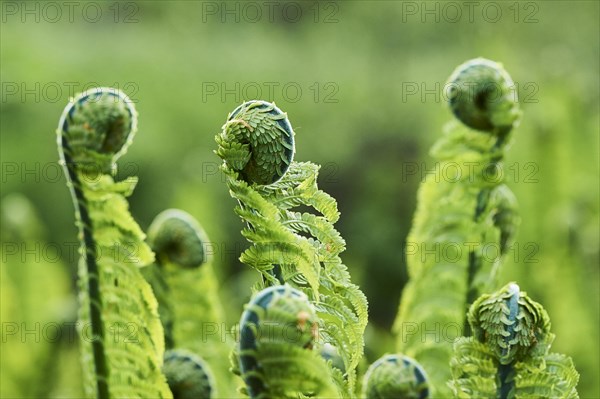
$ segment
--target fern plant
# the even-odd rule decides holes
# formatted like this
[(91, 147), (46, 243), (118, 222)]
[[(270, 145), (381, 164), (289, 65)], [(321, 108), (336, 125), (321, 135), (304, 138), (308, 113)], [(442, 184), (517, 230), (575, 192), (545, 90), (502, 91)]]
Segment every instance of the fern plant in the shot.
[(450, 397), (446, 383), (450, 377), (449, 362), (452, 351), (452, 342), (438, 332), (467, 328), (466, 313), (468, 306), (482, 293), (494, 287), (496, 273), (502, 258), (491, 258), (484, 253), (491, 245), (505, 255), (510, 247), (519, 221), (514, 196), (503, 183), (501, 170), (504, 152), (510, 141), (511, 130), (517, 124), (520, 114), (513, 82), (500, 64), (484, 59), (476, 59), (459, 66), (449, 79), (451, 109), (459, 121), (450, 122), (446, 127), (444, 134), (432, 148), (431, 154), (438, 161), (437, 172), (453, 167), (459, 171), (453, 179), (440, 179), (440, 175), (430, 174), (419, 189), (418, 204), (408, 242), (415, 251), (407, 251), (409, 281), (404, 289), (394, 329), (397, 335), (397, 350), (420, 362), (430, 377), (433, 397)]
[(508, 399), (517, 398), (578, 398), (576, 387), (579, 377), (570, 358), (563, 355), (549, 352), (554, 336), (550, 331), (550, 321), (546, 312), (540, 304), (532, 300), (514, 283), (510, 283), (493, 294), (480, 296), (471, 307), (468, 316), (473, 333), (472, 337), (463, 337), (454, 344), (454, 355), (451, 362), (452, 378), (450, 385), (456, 398), (468, 398), (479, 397)]
[(255, 295), (245, 309), (240, 321), (239, 366), (238, 371), (244, 379), (247, 388), (242, 391), (252, 398), (294, 398), (319, 395), (323, 397), (338, 397), (337, 388), (332, 379), (331, 370), (325, 360), (313, 349), (318, 338), (318, 317), (313, 307), (304, 293), (287, 285), (267, 287)]
[(394, 354), (392, 355), (386, 355), (379, 359), (370, 366), (364, 377), (362, 396), (367, 399), (386, 399), (390, 398), (403, 399), (425, 399), (429, 397), (429, 387), (427, 375), (419, 364), (409, 357)]
[(164, 348), (163, 331), (157, 311), (157, 303), (150, 287), (141, 274), (139, 268), (154, 261), (153, 253), (144, 241), (144, 234), (129, 213), (126, 198), (133, 190), (137, 181), (134, 177), (117, 183), (113, 179), (116, 160), (125, 152), (136, 131), (137, 115), (133, 104), (123, 92), (108, 88), (97, 88), (78, 95), (66, 107), (60, 120), (57, 132), (59, 152), (73, 199), (79, 235), (81, 241), (79, 275), (80, 302), (79, 325), (83, 363), (84, 387), (87, 396), (103, 399), (111, 397), (143, 397), (166, 398), (172, 396), (161, 370)]
[[(253, 245), (241, 254), (240, 260), (260, 272), (263, 280), (258, 289), (284, 283), (304, 292), (315, 307), (320, 324), (319, 330), (323, 343), (334, 346), (343, 360), (346, 380), (342, 383), (345, 396), (354, 396), (356, 369), (363, 352), (363, 334), (367, 321), (367, 301), (360, 289), (352, 283), (346, 266), (342, 264), (339, 254), (345, 247), (344, 241), (333, 225), (339, 218), (336, 201), (317, 187), (318, 166), (310, 162), (294, 162), (294, 133), (286, 115), (273, 104), (262, 101), (249, 101), (236, 108), (229, 116), (216, 140), (219, 148), (215, 151), (224, 161), (222, 167), (230, 193), (240, 204), (234, 211), (248, 224), (241, 232)], [(318, 214), (294, 210), (307, 207), (314, 209)]]
[(234, 392), (231, 388), (229, 369), (226, 361), (230, 348), (223, 339), (222, 329), (225, 324), (224, 315), (218, 296), (218, 285), (207, 250), (208, 237), (197, 221), (189, 213), (176, 209), (168, 209), (156, 216), (148, 230), (148, 243), (156, 255), (156, 263), (144, 268), (144, 275), (151, 285), (159, 304), (159, 314), (165, 333), (166, 349), (183, 349), (200, 357), (206, 364), (203, 369), (210, 368), (214, 371), (219, 390), (212, 386), (211, 394), (230, 396)]
[(209, 399), (215, 397), (215, 385), (214, 378), (209, 368), (200, 357), (184, 350), (167, 350), (165, 354), (163, 369), (165, 375), (170, 389), (175, 399)]

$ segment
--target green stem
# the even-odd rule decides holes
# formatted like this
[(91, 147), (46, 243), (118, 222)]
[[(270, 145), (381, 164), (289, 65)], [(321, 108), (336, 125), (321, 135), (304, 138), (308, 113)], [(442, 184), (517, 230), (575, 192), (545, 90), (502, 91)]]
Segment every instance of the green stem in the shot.
[(62, 156), (70, 185), (70, 190), (76, 211), (80, 234), (83, 238), (82, 244), (84, 250), (82, 254), (86, 270), (90, 317), (92, 336), (92, 344), (96, 376), (97, 392), (98, 399), (109, 399), (108, 382), (108, 370), (103, 342), (104, 336), (102, 317), (102, 303), (99, 280), (99, 273), (96, 261), (97, 256), (95, 243), (93, 235), (93, 225), (87, 210), (87, 203), (75, 165), (71, 155), (71, 149), (65, 135), (61, 134), (60, 138), (61, 142)]

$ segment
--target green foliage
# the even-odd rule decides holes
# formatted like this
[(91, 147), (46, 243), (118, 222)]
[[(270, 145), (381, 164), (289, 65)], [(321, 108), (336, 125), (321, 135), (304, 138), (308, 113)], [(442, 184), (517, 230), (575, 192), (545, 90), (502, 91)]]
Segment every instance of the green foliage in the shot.
[(429, 387), (426, 374), (420, 365), (412, 359), (405, 356), (393, 355), (386, 355), (375, 362), (371, 365), (364, 376), (363, 391), (363, 397), (370, 399), (387, 399), (391, 398), (402, 399), (424, 399), (429, 398)]
[(246, 307), (240, 321), (239, 370), (248, 389), (244, 390), (251, 398), (294, 398), (310, 396), (328, 397), (337, 396), (337, 389), (331, 378), (331, 370), (325, 360), (313, 349), (318, 336), (318, 316), (305, 294), (289, 286), (290, 285), (269, 287), (257, 293)]
[(576, 387), (579, 377), (570, 358), (563, 355), (548, 352), (555, 336), (550, 333), (550, 321), (546, 312), (540, 304), (532, 300), (514, 283), (510, 283), (493, 294), (481, 296), (471, 307), (468, 316), (473, 333), (473, 337), (459, 339), (454, 346), (454, 355), (451, 361), (452, 377), (450, 384), (455, 396), (461, 398), (483, 397), (507, 399), (516, 398), (578, 398)]
[[(22, 194), (12, 193), (3, 198), (0, 210), (1, 226), (0, 235), (4, 243), (0, 250), (0, 312), (2, 324), (2, 352), (0, 358), (0, 398), (42, 397), (53, 395), (79, 394), (80, 376), (73, 368), (77, 367), (78, 357), (73, 363), (71, 354), (78, 350), (68, 338), (73, 336), (76, 314), (75, 300), (68, 297), (71, 288), (69, 272), (54, 252), (45, 257), (36, 252), (35, 261), (24, 266), (19, 262), (23, 256), (11, 256), (16, 248), (49, 248), (44, 229), (37, 211), (29, 199)], [(56, 376), (67, 371), (72, 377), (69, 384), (61, 384)], [(68, 332), (66, 326), (74, 326)]]
[[(273, 105), (263, 102), (251, 102), (243, 104), (230, 114), (221, 134), (217, 135), (216, 140), (219, 146), (216, 152), (224, 161), (222, 168), (232, 197), (238, 200), (239, 205), (234, 211), (248, 224), (242, 233), (253, 245), (241, 254), (240, 260), (260, 272), (264, 278), (262, 286), (277, 285), (285, 282), (306, 293), (316, 309), (320, 322), (320, 333), (324, 342), (335, 346), (343, 360), (347, 377), (346, 394), (352, 396), (356, 378), (356, 368), (363, 352), (363, 334), (367, 321), (367, 299), (357, 286), (351, 283), (349, 273), (338, 254), (345, 249), (345, 242), (333, 225), (339, 218), (336, 201), (330, 196), (318, 188), (317, 181), (319, 166), (306, 162), (291, 162), (293, 153), (287, 144), (293, 144), (293, 131), (285, 115)], [(250, 180), (251, 173), (243, 172), (247, 166), (244, 162), (271, 167), (270, 173), (263, 172), (274, 178)], [(317, 211), (319, 215), (293, 210), (307, 206)], [(280, 143), (276, 144), (261, 137), (280, 137)], [(267, 180), (275, 183), (263, 185)], [(277, 166), (273, 159), (279, 159)]]
[[(598, 58), (598, 2), (552, 2), (498, 3), (502, 12), (499, 22), (491, 22), (476, 4), (471, 15), (464, 6), (459, 21), (427, 13), (426, 3), (416, 3), (417, 13), (407, 15), (404, 2), (337, 2), (333, 5), (301, 1), (302, 19), (289, 21), (276, 6), (273, 20), (263, 7), (263, 18), (257, 22), (217, 13), (199, 23), (201, 3), (185, 2), (98, 3), (103, 10), (100, 23), (81, 17), (81, 7), (50, 22), (42, 2), (35, 15), (19, 1), (17, 14), (7, 14), (1, 33), (3, 97), (0, 112), (2, 167), (16, 165), (20, 170), (3, 174), (0, 202), (16, 191), (28, 196), (38, 211), (47, 234), (38, 243), (30, 241), (15, 254), (8, 251), (12, 241), (2, 239), (3, 297), (10, 286), (15, 294), (1, 304), (18, 310), (23, 302), (44, 304), (33, 307), (30, 320), (44, 324), (54, 309), (68, 315), (77, 290), (53, 294), (55, 283), (50, 274), (68, 272), (67, 280), (76, 281), (76, 262), (73, 253), (72, 205), (56, 171), (56, 150), (47, 134), (72, 92), (93, 83), (118, 86), (128, 93), (143, 114), (140, 126), (143, 134), (119, 165), (119, 180), (134, 173), (141, 180), (129, 202), (134, 216), (143, 228), (164, 208), (176, 206), (198, 217), (216, 245), (213, 264), (228, 322), (237, 321), (255, 270), (238, 265), (240, 224), (222, 180), (214, 171), (214, 127), (222, 126), (224, 113), (233, 109), (244, 99), (261, 96), (295, 116), (299, 156), (321, 164), (319, 187), (336, 197), (344, 217), (335, 225), (348, 243), (343, 259), (370, 302), (365, 356), (371, 362), (392, 349), (388, 331), (398, 306), (397, 294), (407, 282), (405, 252), (401, 250), (414, 212), (417, 187), (435, 161), (426, 154), (448, 112), (439, 105), (444, 98), (433, 94), (444, 82), (438, 80), (463, 60), (479, 55), (503, 61), (518, 84), (520, 104), (525, 113), (516, 143), (507, 154), (505, 172), (519, 201), (523, 222), (515, 245), (500, 270), (500, 282), (515, 281), (546, 308), (552, 319), (553, 351), (570, 354), (581, 375), (578, 391), (583, 398), (600, 398), (599, 358), (600, 312), (598, 203), (598, 175)], [(37, 344), (30, 333), (18, 352), (12, 343), (2, 344), (1, 368), (0, 397), (10, 385), (32, 392), (38, 385), (28, 364), (41, 364), (35, 356)], [(44, 397), (82, 397), (75, 388), (80, 382), (76, 340), (66, 345), (51, 342), (47, 347), (60, 354), (61, 369), (40, 366), (56, 384)], [(13, 282), (31, 278), (37, 285), (21, 290)], [(217, 92), (206, 96), (201, 84), (213, 85)], [(44, 262), (44, 249), (61, 260)], [(298, 59), (308, 60), (310, 68), (298, 68)], [(133, 11), (136, 23), (121, 23)], [(288, 83), (303, 88), (298, 98)], [(319, 23), (331, 13), (336, 23)], [(438, 11), (455, 10), (441, 3)], [(64, 304), (43, 298), (63, 298)], [(280, 88), (291, 88), (287, 97)]]
[[(485, 253), (490, 247), (499, 249), (502, 256), (512, 244), (518, 220), (515, 197), (503, 183), (502, 163), (511, 128), (515, 125), (519, 114), (514, 85), (500, 64), (482, 59), (474, 59), (458, 67), (448, 81), (451, 88), (450, 106), (457, 117), (467, 125), (450, 121), (443, 135), (430, 151), (439, 162), (437, 170), (428, 176), (419, 189), (417, 209), (407, 243), (407, 261), (410, 280), (403, 291), (399, 311), (394, 328), (398, 336), (397, 349), (421, 363), (431, 378), (433, 396), (449, 396), (446, 382), (450, 377), (448, 364), (452, 351), (451, 340), (438, 334), (426, 334), (430, 331), (466, 328), (466, 310), (469, 304), (482, 293), (494, 287), (501, 256), (494, 258)], [(456, 179), (440, 178), (439, 172), (450, 165), (458, 170)]]
[(79, 270), (81, 347), (83, 363), (84, 386), (87, 396), (101, 398), (133, 396), (152, 397), (172, 397), (161, 370), (164, 345), (163, 330), (158, 317), (156, 300), (149, 285), (142, 277), (139, 268), (153, 261), (153, 253), (143, 240), (144, 234), (129, 213), (126, 199), (132, 192), (137, 180), (133, 178), (116, 183), (111, 176), (105, 173), (114, 169), (113, 162), (124, 152), (136, 129), (136, 112), (127, 96), (117, 90), (101, 88), (80, 94), (65, 108), (58, 127), (59, 152), (67, 175), (76, 211), (77, 224), (80, 234), (82, 256)]

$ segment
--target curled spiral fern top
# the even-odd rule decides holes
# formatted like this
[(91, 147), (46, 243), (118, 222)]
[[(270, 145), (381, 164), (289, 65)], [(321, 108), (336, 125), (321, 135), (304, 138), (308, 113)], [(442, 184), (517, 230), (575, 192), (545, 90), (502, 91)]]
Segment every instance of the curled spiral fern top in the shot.
[(148, 241), (151, 248), (156, 253), (158, 258), (161, 263), (169, 262), (184, 268), (196, 268), (208, 262), (207, 251), (205, 251), (205, 246), (208, 241), (206, 235), (196, 220), (187, 213), (176, 209), (172, 209), (161, 212), (153, 221), (148, 230)]
[(243, 313), (240, 322), (239, 366), (241, 374), (247, 386), (247, 392), (251, 398), (296, 398), (300, 395), (330, 395), (335, 392), (327, 365), (317, 352), (312, 350), (318, 335), (318, 320), (315, 310), (304, 293), (286, 285), (266, 288), (254, 296)]
[(214, 379), (208, 366), (197, 356), (184, 350), (172, 350), (165, 352), (164, 363), (162, 370), (165, 375), (174, 399), (209, 399), (214, 397), (215, 386)]
[(579, 376), (573, 365), (572, 360), (566, 356), (549, 352), (554, 336), (550, 331), (550, 322), (547, 313), (539, 303), (533, 301), (514, 283), (510, 283), (498, 291), (490, 295), (483, 295), (474, 302), (469, 311), (469, 320), (473, 333), (473, 337), (458, 339), (454, 346), (454, 354), (451, 361), (452, 377), (450, 384), (455, 396), (461, 398), (481, 397), (502, 399), (525, 398), (578, 398), (576, 387)]
[(489, 132), (500, 130), (511, 129), (519, 117), (516, 89), (514, 83), (501, 64), (482, 58), (477, 58), (460, 65), (452, 74), (448, 82), (450, 107), (456, 117), (462, 122), (473, 129)]
[(516, 360), (525, 358), (530, 352), (539, 353), (545, 353), (554, 337), (550, 333), (550, 322), (547, 314), (540, 304), (533, 301), (514, 283), (510, 283), (499, 291), (492, 295), (482, 295), (472, 306), (468, 316), (473, 332), (473, 336), (479, 341), (486, 344), (495, 355), (501, 364), (508, 364)]
[[(263, 281), (259, 288), (287, 283), (306, 294), (315, 307), (321, 324), (320, 333), (324, 342), (335, 347), (343, 361), (346, 379), (343, 383), (347, 395), (354, 395), (356, 368), (362, 356), (364, 343), (363, 334), (368, 319), (366, 298), (359, 288), (351, 282), (349, 272), (338, 255), (345, 249), (345, 242), (333, 225), (339, 218), (336, 200), (318, 188), (317, 181), (319, 166), (308, 162), (292, 162), (293, 149), (291, 139), (293, 134), (285, 115), (268, 103), (254, 101), (244, 104), (231, 114), (216, 140), (219, 145), (217, 154), (223, 158), (222, 168), (232, 197), (238, 200), (239, 206), (234, 210), (248, 226), (241, 232), (252, 244), (239, 259), (261, 273)], [(251, 155), (250, 150), (256, 151), (256, 163), (264, 173), (253, 172), (255, 168), (243, 169)], [(299, 207), (307, 207), (319, 214), (294, 211)], [(261, 154), (265, 151), (271, 154), (276, 152), (281, 156), (264, 158)], [(266, 140), (277, 136), (280, 142)], [(236, 137), (243, 137), (242, 141), (232, 140)], [(260, 174), (261, 178), (248, 178)], [(247, 143), (257, 143), (258, 148)], [(265, 131), (271, 132), (265, 139)]]
[(386, 399), (390, 398), (401, 399), (425, 399), (429, 398), (429, 388), (426, 374), (420, 365), (415, 361), (409, 357), (398, 355), (386, 355), (379, 359), (371, 365), (364, 376), (363, 391), (363, 396), (367, 399)]
[(130, 99), (123, 93), (118, 90), (110, 88), (95, 88), (79, 95), (66, 107), (59, 122), (59, 133), (58, 138), (61, 157), (65, 161), (65, 143), (68, 143), (68, 159), (79, 168), (90, 168), (97, 173), (103, 173), (110, 172), (117, 159), (125, 153), (137, 130), (137, 113)]
[[(80, 333), (82, 337), (82, 350), (84, 385), (87, 396), (102, 399), (113, 397), (147, 397), (168, 398), (171, 394), (160, 370), (163, 361), (164, 337), (157, 310), (157, 303), (150, 287), (142, 277), (139, 268), (152, 262), (154, 258), (152, 251), (144, 242), (144, 234), (129, 213), (126, 197), (130, 195), (137, 181), (134, 177), (117, 183), (110, 174), (114, 169), (114, 161), (125, 151), (135, 132), (137, 114), (129, 98), (117, 89), (99, 88), (80, 94), (68, 104), (63, 113), (57, 130), (59, 151), (75, 207), (81, 242), (81, 260), (79, 270), (80, 302)], [(122, 339), (131, 334), (131, 327), (136, 329), (136, 340)]]
[(228, 167), (240, 173), (241, 177), (248, 183), (265, 184), (272, 184), (281, 178), (288, 168), (293, 159), (294, 153), (294, 133), (288, 120), (287, 115), (273, 104), (263, 101), (249, 101), (240, 105), (230, 114), (221, 134), (216, 137), (219, 147), (216, 152), (225, 162)]

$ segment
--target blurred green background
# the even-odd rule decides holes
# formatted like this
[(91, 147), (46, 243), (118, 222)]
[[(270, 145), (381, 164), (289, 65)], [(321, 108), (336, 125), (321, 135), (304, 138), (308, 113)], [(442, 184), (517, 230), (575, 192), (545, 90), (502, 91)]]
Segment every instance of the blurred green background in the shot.
[[(139, 132), (127, 155), (120, 159), (119, 178), (137, 174), (141, 180), (130, 200), (131, 211), (144, 230), (162, 209), (179, 206), (198, 218), (212, 239), (223, 301), (231, 323), (235, 323), (257, 277), (236, 260), (247, 244), (240, 234), (242, 226), (218, 169), (214, 137), (235, 105), (255, 97), (273, 101), (288, 114), (296, 132), (297, 158), (322, 164), (320, 186), (338, 199), (342, 216), (337, 225), (348, 245), (342, 257), (370, 301), (370, 317), (366, 352), (369, 361), (395, 349), (389, 332), (406, 278), (403, 247), (412, 219), (418, 185), (434, 163), (427, 152), (451, 117), (441, 94), (446, 77), (463, 61), (479, 56), (502, 62), (518, 85), (524, 116), (507, 157), (507, 181), (519, 200), (523, 220), (514, 249), (502, 271), (502, 283), (515, 280), (548, 310), (557, 337), (552, 350), (571, 355), (581, 375), (579, 390), (582, 398), (600, 398), (599, 371), (599, 98), (599, 2), (593, 1), (495, 2), (231, 2), (159, 1), (120, 2), (2, 2), (1, 46), (2, 284), (1, 397), (76, 397), (80, 395), (77, 339), (69, 336), (68, 321), (75, 321), (76, 235), (72, 203), (57, 161), (55, 127), (69, 96), (96, 85), (119, 87), (131, 96), (140, 112)], [(56, 322), (60, 336), (44, 326)], [(17, 345), (7, 337), (22, 336)]]

